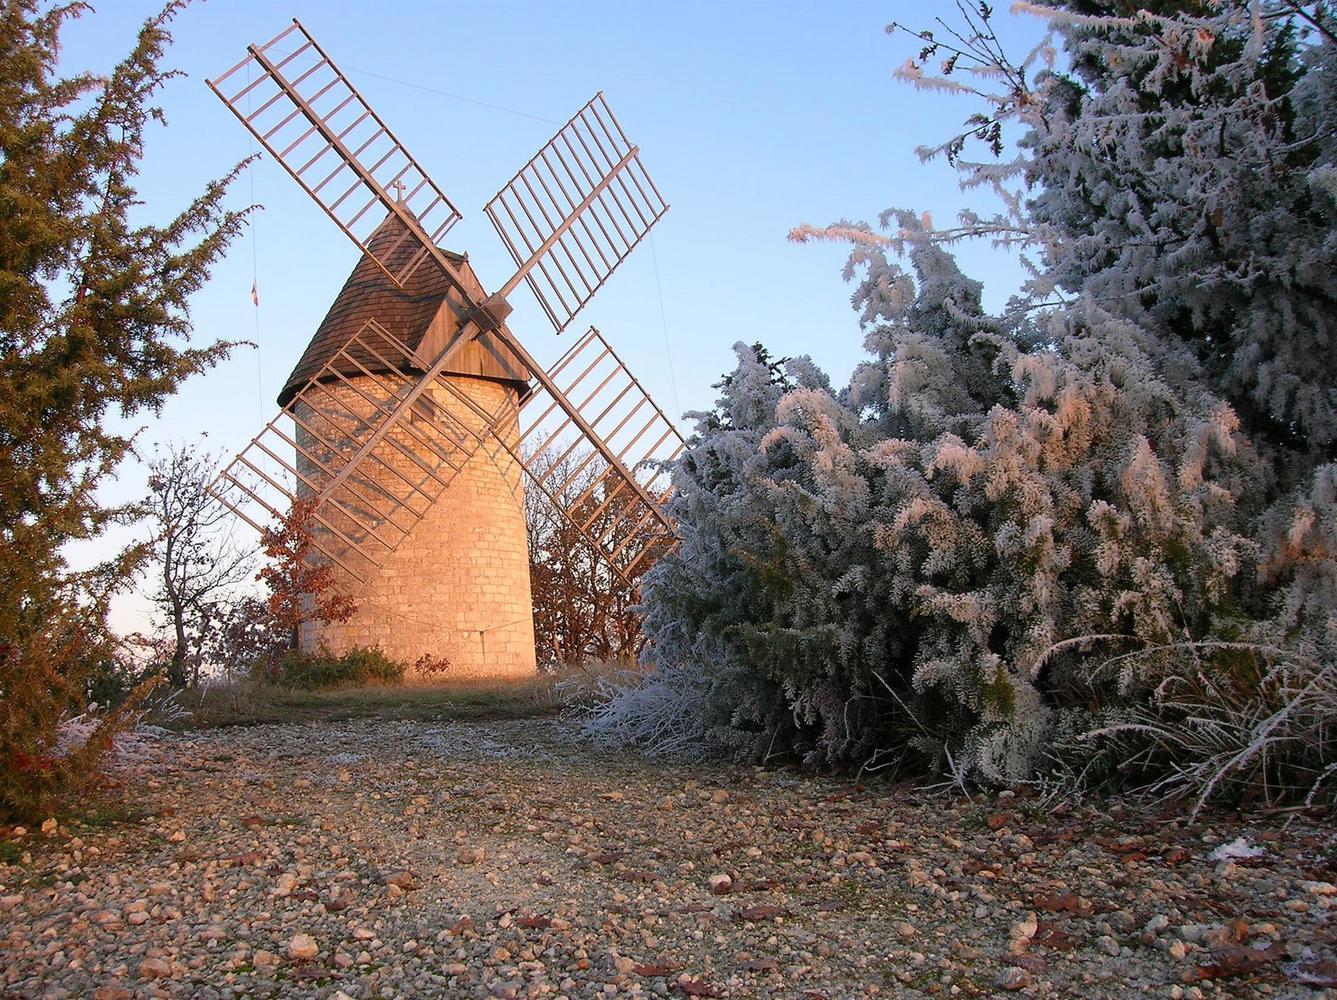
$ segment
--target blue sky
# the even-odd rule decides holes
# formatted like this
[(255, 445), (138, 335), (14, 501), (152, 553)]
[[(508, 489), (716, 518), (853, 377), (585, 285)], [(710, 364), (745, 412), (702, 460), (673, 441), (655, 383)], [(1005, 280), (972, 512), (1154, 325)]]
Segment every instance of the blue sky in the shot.
[[(520, 290), (510, 324), (540, 361), (555, 359), (586, 323), (598, 326), (671, 415), (710, 405), (735, 341), (762, 341), (778, 356), (809, 354), (840, 384), (861, 356), (861, 334), (839, 271), (847, 254), (838, 246), (793, 245), (784, 238), (794, 224), (872, 219), (886, 207), (908, 207), (948, 221), (968, 200), (944, 164), (920, 164), (913, 148), (943, 138), (973, 108), (961, 99), (915, 92), (891, 76), (917, 45), (883, 30), (896, 17), (918, 25), (955, 13), (950, 2), (736, 3), (332, 2), (270, 3), (218, 0), (188, 7), (177, 19), (167, 64), (185, 73), (160, 95), (169, 125), (150, 134), (140, 186), (146, 217), (163, 220), (252, 149), (247, 131), (204, 85), (244, 56), (246, 43), (266, 41), (298, 17), (465, 215), (450, 235), (451, 249), (467, 251), (485, 284), (500, 285), (514, 269), (480, 208), (591, 94), (602, 89), (672, 209), (561, 339)], [(275, 395), (356, 259), (356, 249), (275, 163), (264, 159), (242, 177), (232, 192), (234, 203), (265, 206), (193, 305), (197, 338), (257, 339), (260, 349), (239, 348), (232, 360), (189, 383), (142, 432), (140, 442), (205, 439), (211, 450), (235, 452), (273, 415)], [(63, 58), (70, 68), (104, 69), (128, 50), (138, 25), (158, 4), (133, 0), (108, 0), (66, 32)], [(1005, 302), (1020, 278), (1015, 263), (986, 246), (961, 252), (967, 272), (986, 281), (986, 303)], [(1042, 35), (1042, 25), (999, 10), (1000, 33), (1014, 53), (1023, 54)], [(143, 495), (143, 471), (131, 463), (107, 493), (117, 499)], [(143, 600), (130, 596), (117, 607), (118, 627), (143, 628)], [(257, 313), (249, 298), (254, 276), (262, 299)]]

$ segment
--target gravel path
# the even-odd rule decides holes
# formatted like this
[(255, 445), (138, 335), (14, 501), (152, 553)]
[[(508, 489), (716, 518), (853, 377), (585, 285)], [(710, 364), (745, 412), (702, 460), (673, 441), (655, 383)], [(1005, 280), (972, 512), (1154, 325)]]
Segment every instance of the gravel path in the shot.
[[(1005, 795), (972, 801), (875, 786), (863, 789), (775, 770), (667, 764), (601, 753), (571, 742), (558, 722), (353, 723), (224, 730), (166, 739), (113, 796), (118, 819), (36, 831), (2, 831), (8, 864), (0, 865), (0, 997), (589, 997), (622, 995), (816, 998), (1021, 995), (1056, 997), (1337, 996), (1337, 924), (1337, 842), (1331, 829), (1298, 819), (1285, 828), (1221, 820), (1187, 829), (1148, 816), (1044, 815), (1034, 803)], [(1239, 837), (1234, 860), (1212, 860)]]

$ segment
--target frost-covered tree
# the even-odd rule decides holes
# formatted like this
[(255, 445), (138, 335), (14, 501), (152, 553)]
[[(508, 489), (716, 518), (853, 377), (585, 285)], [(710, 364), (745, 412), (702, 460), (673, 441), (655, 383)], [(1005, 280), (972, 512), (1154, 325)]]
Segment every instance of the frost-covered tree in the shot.
[[(1290, 477), (1337, 455), (1337, 140), (1337, 18), (1324, 0), (1226, 0), (1220, 3), (1129, 3), (1098, 0), (1036, 0), (1015, 7), (1047, 19), (1055, 32), (1026, 59), (1015, 63), (1004, 55), (987, 17), (965, 10), (963, 30), (920, 33), (926, 44), (897, 74), (919, 86), (970, 93), (985, 103), (964, 132), (920, 154), (950, 158), (966, 187), (992, 187), (1004, 196), (1006, 211), (989, 218), (966, 212), (947, 238), (985, 234), (1033, 252), (1036, 271), (1028, 290), (1033, 301), (1057, 291), (1086, 295), (1156, 335), (1191, 346), (1215, 390), (1229, 400), (1253, 439), (1305, 455), (1307, 462), (1284, 459)], [(1011, 160), (969, 160), (970, 139), (983, 139), (998, 153), (1007, 127), (1016, 131), (1017, 155)]]
[[(1246, 281), (1236, 268), (1246, 250), (1168, 254), (1131, 247), (1128, 224), (1183, 226), (1205, 203), (1189, 181), (1228, 187), (1231, 166), (1193, 160), (1283, 157), (1292, 137), (1260, 120), (1235, 147), (1229, 122), (1261, 88), (1284, 86), (1300, 121), (1330, 37), (1302, 37), (1280, 5), (1239, 28), (1249, 5), (1226, 0), (1195, 20), (1187, 4), (1131, 15), (1045, 8), (1068, 52), (1071, 76), (1005, 61), (982, 11), (948, 44), (931, 38), (902, 75), (924, 82), (921, 62), (943, 55), (944, 87), (977, 91), (951, 73), (1005, 85), (966, 132), (938, 148), (976, 184), (996, 184), (1007, 210), (992, 220), (966, 213), (958, 230), (942, 231), (905, 210), (884, 213), (881, 232), (861, 223), (795, 230), (795, 239), (838, 239), (854, 247), (847, 269), (870, 357), (839, 392), (803, 358), (776, 366), (746, 347), (713, 412), (703, 415), (674, 476), (682, 547), (647, 573), (643, 589), (653, 674), (593, 717), (592, 734), (670, 749), (716, 745), (845, 767), (925, 751), (956, 776), (1005, 783), (1033, 778), (1072, 738), (1156, 707), (1167, 676), (1228, 679), (1256, 709), (1266, 692), (1323, 689), (1336, 654), (1333, 469), (1326, 465), (1324, 360), (1303, 366), (1333, 319), (1325, 281), (1310, 265), (1332, 253), (1332, 215), (1251, 220), (1268, 231)], [(1017, 244), (1032, 255), (1033, 281), (1001, 316), (983, 311), (980, 285), (960, 273), (946, 246), (972, 234)], [(967, 163), (961, 155), (973, 137), (1003, 149), (1003, 124), (1026, 126), (1015, 163)], [(1229, 760), (1247, 763), (1274, 711), (1222, 727), (1244, 745)], [(1235, 358), (1266, 337), (1287, 342), (1274, 356), (1289, 384)], [(1130, 193), (1164, 184), (1164, 215), (1137, 216)], [(1228, 139), (1225, 151), (1187, 138), (1207, 119)], [(1314, 159), (1277, 179), (1316, 192)], [(1295, 269), (1288, 279), (1280, 240), (1289, 226)], [(1106, 156), (1104, 128), (1128, 147)], [(1257, 45), (1275, 65), (1259, 68)]]

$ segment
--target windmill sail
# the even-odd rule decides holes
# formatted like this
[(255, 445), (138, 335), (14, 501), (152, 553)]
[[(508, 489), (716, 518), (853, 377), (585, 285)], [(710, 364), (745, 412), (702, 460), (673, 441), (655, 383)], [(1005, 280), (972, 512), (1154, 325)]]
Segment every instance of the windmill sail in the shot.
[[(208, 84), (255, 137), (363, 252), (370, 256), (399, 287), (430, 257), (444, 268), (438, 246), (461, 215), (296, 18), (291, 26), (267, 43), (249, 46), (249, 56)], [(372, 248), (370, 237), (388, 213), (400, 222), (396, 239)], [(405, 243), (413, 248), (409, 255), (399, 252)]]
[[(592, 327), (547, 373), (565, 399), (584, 415), (600, 441), (612, 450), (615, 462), (609, 462), (586, 434), (578, 433), (560, 400), (540, 385), (526, 397), (520, 413), (520, 432), (515, 455), (527, 474), (529, 484), (563, 514), (628, 586), (655, 556), (675, 542), (674, 528), (661, 507), (670, 491), (666, 466), (685, 448), (681, 435), (597, 329)], [(591, 480), (579, 493), (572, 495), (571, 484)]]
[(503, 291), (508, 292), (522, 277), (557, 330), (561, 332), (668, 209), (639, 158), (639, 149), (631, 144), (600, 92), (561, 128), (484, 208), (486, 213), (520, 270)]

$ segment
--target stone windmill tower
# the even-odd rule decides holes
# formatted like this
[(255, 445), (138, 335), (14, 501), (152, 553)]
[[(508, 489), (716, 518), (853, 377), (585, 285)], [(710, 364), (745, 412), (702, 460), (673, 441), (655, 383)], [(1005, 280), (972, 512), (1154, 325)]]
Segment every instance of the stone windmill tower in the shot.
[(591, 328), (549, 369), (538, 364), (508, 327), (508, 294), (525, 282), (560, 333), (667, 209), (601, 93), (575, 114), (487, 205), (485, 211), (519, 268), (497, 293), (488, 295), (465, 256), (439, 245), (460, 215), (298, 21), (209, 85), (361, 251), (360, 258), (279, 395), (280, 412), (222, 472), (213, 490), (243, 520), (260, 531), (300, 501), (312, 505), (315, 547), (359, 609), (346, 624), (304, 627), (303, 648), (374, 646), (401, 660), (446, 656), (457, 675), (522, 676), (536, 669), (523, 491), (539, 490), (601, 555), (613, 579), (627, 587), (673, 540), (661, 463), (681, 452), (682, 438), (599, 332)]

